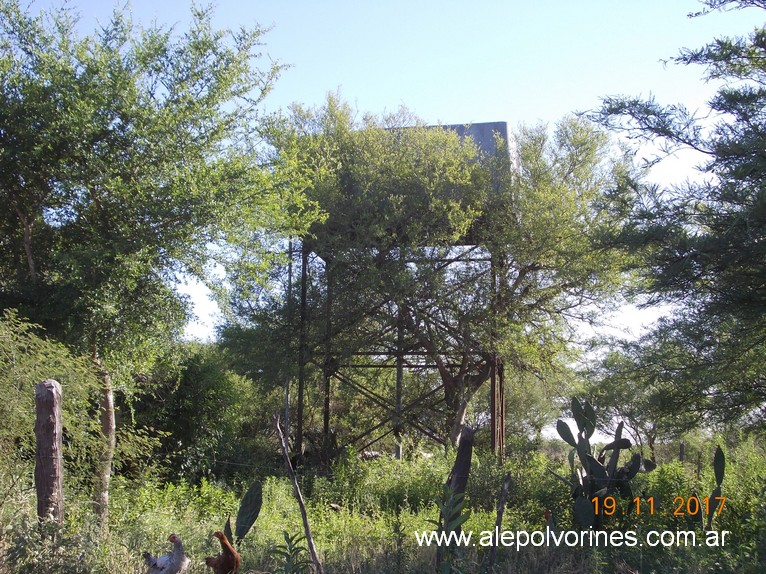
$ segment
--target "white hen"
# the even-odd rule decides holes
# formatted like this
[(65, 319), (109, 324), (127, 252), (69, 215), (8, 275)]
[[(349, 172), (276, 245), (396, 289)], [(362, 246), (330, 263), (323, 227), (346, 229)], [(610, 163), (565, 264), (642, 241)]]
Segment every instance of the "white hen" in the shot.
[(180, 574), (186, 571), (190, 564), (190, 560), (186, 557), (181, 540), (176, 534), (171, 534), (167, 540), (173, 544), (172, 551), (161, 556), (155, 557), (151, 556), (148, 552), (144, 552), (143, 556), (148, 566), (148, 574)]

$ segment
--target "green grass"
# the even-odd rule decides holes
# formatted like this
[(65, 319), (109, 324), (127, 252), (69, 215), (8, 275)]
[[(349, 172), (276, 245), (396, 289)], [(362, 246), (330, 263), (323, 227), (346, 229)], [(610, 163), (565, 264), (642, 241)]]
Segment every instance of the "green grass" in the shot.
[[(0, 532), (0, 574), (62, 573), (133, 574), (146, 571), (140, 556), (143, 550), (162, 553), (168, 550), (167, 535), (173, 531), (181, 536), (192, 562), (190, 573), (211, 572), (204, 565), (204, 556), (218, 553), (219, 547), (211, 533), (222, 528), (228, 516), (235, 516), (242, 490), (203, 481), (196, 485), (113, 479), (110, 507), (110, 528), (108, 534), (99, 531), (85, 492), (66, 491), (66, 522), (62, 528), (42, 538), (34, 517), (35, 501), (29, 477), (11, 484), (6, 474), (0, 474), (0, 492), (9, 493), (0, 505), (2, 528)], [(433, 528), (432, 522), (438, 518), (436, 502), (450, 465), (449, 455), (426, 461), (396, 461), (385, 459), (363, 463), (351, 457), (335, 465), (333, 477), (304, 477), (309, 519), (327, 574), (421, 574), (434, 571), (435, 548), (418, 548), (413, 532)], [(664, 549), (606, 549), (532, 548), (499, 550), (496, 572), (512, 574), (544, 573), (597, 574), (639, 572), (643, 574), (672, 572), (753, 574), (765, 571), (766, 511), (764, 504), (766, 457), (756, 442), (747, 441), (727, 453), (727, 472), (723, 490), (729, 501), (715, 526), (732, 531), (731, 545), (723, 549), (682, 548)], [(503, 474), (510, 470), (513, 480), (503, 524), (505, 530), (538, 530), (544, 527), (543, 509), (553, 508), (563, 529), (571, 519), (570, 501), (564, 485), (552, 478), (546, 470), (559, 464), (537, 453), (499, 467), (484, 457), (476, 458), (466, 499), (473, 513), (463, 527), (476, 533), (494, 528), (494, 504)], [(274, 548), (285, 545), (285, 531), (293, 539), (303, 535), (301, 518), (288, 480), (271, 476), (263, 481), (263, 507), (254, 527), (239, 547), (244, 560), (241, 572), (284, 572), (284, 562), (276, 558)], [(670, 463), (639, 479), (637, 486), (659, 500), (693, 491), (708, 493), (713, 477), (708, 465)], [(479, 573), (486, 553), (483, 548), (469, 548), (459, 552), (452, 564), (465, 574)], [(631, 528), (670, 527), (657, 516), (632, 519)]]

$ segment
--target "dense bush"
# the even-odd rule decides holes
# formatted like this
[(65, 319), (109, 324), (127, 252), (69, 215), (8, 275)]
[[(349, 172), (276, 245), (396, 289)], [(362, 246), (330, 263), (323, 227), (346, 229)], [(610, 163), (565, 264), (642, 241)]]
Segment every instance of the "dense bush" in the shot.
[(151, 457), (159, 464), (154, 468), (169, 480), (197, 483), (202, 479), (225, 481), (233, 483), (243, 482), (270, 474), (278, 460), (276, 446), (271, 437), (272, 430), (269, 416), (283, 408), (281, 389), (266, 393), (254, 382), (229, 370), (223, 353), (217, 347), (191, 342), (178, 349), (183, 356), (180, 362), (180, 372), (174, 371), (156, 374), (150, 391), (138, 396), (131, 405), (137, 424), (147, 429), (147, 433), (158, 438), (158, 446)]
[(381, 511), (395, 511), (405, 508), (416, 511), (436, 500), (451, 468), (452, 459), (444, 454), (438, 454), (429, 459), (419, 459), (398, 461), (386, 455), (374, 460), (362, 461), (353, 450), (349, 450), (332, 465), (330, 477), (319, 477), (314, 484), (314, 495), (317, 500), (348, 506), (353, 509), (366, 512)]
[(64, 455), (70, 480), (87, 481), (89, 472), (93, 469), (95, 447), (94, 432), (98, 424), (94, 409), (97, 404), (98, 381), (92, 365), (86, 358), (75, 356), (59, 343), (46, 339), (41, 328), (24, 320), (15, 312), (7, 310), (0, 315), (0, 413), (0, 456), (5, 461), (0, 467), (0, 472), (7, 481), (19, 476), (19, 471), (27, 470), (34, 459), (34, 435), (35, 413), (34, 388), (40, 381), (53, 378), (62, 385), (62, 409), (65, 422), (65, 436)]
[[(205, 572), (202, 557), (219, 552), (211, 533), (222, 528), (228, 517), (235, 515), (248, 475), (263, 476), (263, 506), (257, 522), (240, 546), (244, 570), (280, 571), (278, 547), (302, 535), (302, 522), (288, 479), (269, 475), (278, 472), (275, 446), (262, 413), (244, 379), (227, 371), (220, 357), (205, 347), (191, 348), (185, 372), (155, 404), (157, 420), (167, 422), (163, 447), (175, 456), (169, 472), (156, 472), (152, 463), (118, 475), (112, 485), (109, 532), (100, 531), (93, 514), (86, 474), (87, 448), (75, 438), (88, 436), (89, 420), (72, 412), (91, 403), (87, 363), (71, 357), (63, 348), (49, 344), (19, 319), (9, 314), (0, 325), (0, 382), (11, 394), (2, 408), (12, 409), (29, 423), (27, 394), (44, 370), (54, 369), (71, 390), (66, 414), (72, 421), (65, 489), (65, 524), (39, 534), (31, 486), (32, 461), (24, 452), (21, 427), (10, 425), (0, 430), (0, 442), (9, 454), (0, 465), (0, 573), (90, 573), (132, 574), (142, 569), (141, 551), (165, 552), (169, 532), (179, 533), (193, 562), (191, 574)], [(685, 517), (666, 516), (663, 512), (674, 508), (676, 497), (709, 496), (714, 486), (712, 460), (716, 442), (725, 446), (727, 464), (723, 490), (727, 505), (712, 524), (731, 533), (725, 548), (553, 548), (499, 549), (496, 572), (521, 574), (555, 572), (610, 574), (614, 571), (754, 574), (764, 571), (766, 551), (766, 453), (757, 437), (732, 436), (697, 441), (700, 454), (681, 462), (670, 460), (678, 446), (661, 445), (666, 458), (655, 471), (635, 477), (635, 495), (654, 498), (656, 513), (627, 513), (609, 527), (639, 530), (700, 528)], [(367, 572), (371, 574), (418, 574), (432, 570), (435, 549), (417, 546), (413, 532), (432, 529), (438, 514), (437, 502), (456, 453), (439, 451), (428, 459), (412, 446), (407, 459), (398, 461), (387, 455), (365, 462), (351, 449), (336, 459), (327, 473), (304, 469), (302, 481), (307, 498), (309, 519), (328, 574)], [(572, 528), (571, 491), (551, 473), (568, 474), (566, 452), (557, 441), (515, 439), (504, 464), (498, 464), (491, 452), (476, 451), (466, 497), (472, 514), (463, 527), (476, 533), (494, 528), (497, 497), (505, 474), (512, 479), (502, 526), (504, 530), (539, 530), (545, 527), (544, 510), (552, 510), (559, 529)], [(471, 548), (461, 554), (456, 564), (467, 574), (479, 571), (487, 549)], [(228, 472), (220, 461), (242, 461), (240, 473)], [(19, 350), (37, 349), (40, 359), (29, 362)], [(130, 440), (141, 441), (134, 431), (123, 438), (130, 451)], [(197, 470), (188, 465), (196, 453), (202, 453)], [(139, 425), (144, 412), (138, 403), (135, 416)], [(174, 424), (179, 419), (196, 421), (197, 425)], [(125, 460), (148, 447), (139, 444)], [(81, 387), (71, 373), (82, 373)], [(631, 502), (620, 500), (621, 509)]]
[[(202, 480), (196, 485), (187, 482), (165, 483), (144, 477), (138, 481), (121, 477), (114, 480), (110, 509), (111, 523), (109, 535), (98, 530), (85, 493), (69, 487), (65, 525), (51, 538), (41, 539), (34, 518), (34, 499), (28, 493), (15, 499), (17, 515), (4, 518), (0, 550), (4, 555), (0, 573), (55, 573), (133, 574), (141, 569), (141, 550), (167, 551), (166, 535), (177, 531), (193, 561), (191, 574), (205, 572), (201, 558), (218, 552), (217, 542), (209, 537), (235, 512), (244, 490)], [(431, 529), (438, 514), (435, 502), (452, 464), (451, 456), (439, 455), (427, 460), (396, 461), (386, 456), (366, 463), (351, 455), (335, 464), (332, 476), (314, 479), (313, 494), (307, 498), (309, 519), (328, 574), (363, 572), (371, 574), (421, 574), (432, 569), (435, 548), (418, 547), (413, 532)], [(520, 574), (564, 572), (598, 574), (633, 571), (648, 574), (654, 572), (755, 574), (763, 571), (765, 511), (762, 497), (766, 474), (766, 454), (756, 439), (747, 439), (727, 449), (727, 467), (723, 490), (728, 502), (713, 527), (732, 531), (725, 548), (553, 548), (499, 549), (497, 572)], [(469, 483), (469, 505), (473, 513), (463, 528), (477, 532), (494, 528), (494, 505), (503, 475), (510, 471), (512, 478), (503, 530), (538, 530), (544, 528), (543, 510), (552, 508), (560, 529), (571, 528), (569, 490), (547, 472), (562, 463), (541, 453), (512, 458), (504, 465), (496, 465), (490, 456), (477, 454)], [(284, 542), (284, 532), (293, 537), (302, 534), (301, 518), (287, 478), (267, 478), (263, 484), (263, 507), (254, 527), (242, 543), (243, 570), (278, 571), (280, 566), (273, 549)], [(669, 462), (640, 477), (635, 487), (646, 496), (655, 496), (657, 510), (677, 496), (708, 495), (712, 486), (711, 461), (702, 464)], [(640, 518), (633, 516), (624, 526), (635, 530), (688, 528), (683, 519), (643, 513)], [(465, 551), (459, 564), (465, 574), (478, 572), (487, 551), (478, 548)], [(0, 493), (13, 486), (1, 477)]]

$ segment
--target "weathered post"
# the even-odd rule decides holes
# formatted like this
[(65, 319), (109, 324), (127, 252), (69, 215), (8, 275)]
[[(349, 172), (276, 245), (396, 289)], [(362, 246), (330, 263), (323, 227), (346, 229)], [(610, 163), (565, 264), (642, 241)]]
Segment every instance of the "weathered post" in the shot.
[(62, 450), (63, 446), (62, 403), (61, 385), (56, 380), (48, 379), (37, 384), (35, 390), (36, 414), (35, 432), (36, 438), (36, 457), (34, 474), (37, 497), (37, 512), (40, 523), (50, 519), (63, 525), (64, 508), (63, 495), (63, 473)]

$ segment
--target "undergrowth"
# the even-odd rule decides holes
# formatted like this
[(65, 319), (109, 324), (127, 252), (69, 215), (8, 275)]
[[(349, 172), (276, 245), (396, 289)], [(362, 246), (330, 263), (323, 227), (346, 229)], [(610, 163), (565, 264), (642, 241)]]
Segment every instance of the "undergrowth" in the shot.
[[(190, 574), (208, 572), (203, 557), (219, 553), (218, 541), (210, 537), (213, 531), (221, 529), (229, 516), (235, 515), (244, 487), (237, 489), (205, 481), (196, 484), (161, 484), (148, 480), (114, 479), (111, 496), (109, 532), (99, 531), (85, 492), (66, 491), (66, 518), (63, 527), (46, 526), (41, 533), (34, 515), (35, 498), (28, 488), (20, 488), (16, 474), (13, 485), (5, 478), (0, 490), (9, 493), (0, 509), (2, 521), (0, 574), (22, 574), (134, 574), (145, 571), (140, 552), (164, 553), (170, 549), (166, 539), (170, 531), (179, 534), (192, 561)], [(327, 574), (422, 574), (434, 571), (435, 548), (417, 546), (414, 532), (432, 529), (438, 517), (437, 499), (452, 462), (451, 455), (437, 455), (431, 460), (396, 461), (386, 458), (365, 462), (351, 455), (337, 462), (330, 476), (305, 476), (309, 518)], [(726, 507), (713, 526), (730, 531), (730, 545), (723, 548), (549, 548), (499, 549), (494, 573), (515, 574), (567, 572), (574, 574), (648, 573), (660, 572), (753, 574), (765, 571), (766, 513), (763, 502), (766, 459), (760, 446), (750, 439), (727, 453)], [(548, 470), (562, 472), (564, 461), (536, 453), (500, 466), (484, 455), (475, 459), (466, 499), (471, 513), (462, 530), (476, 533), (494, 529), (497, 496), (504, 473), (511, 472), (512, 480), (502, 530), (544, 530), (544, 509), (552, 509), (560, 529), (572, 528), (569, 492)], [(271, 476), (263, 481), (263, 505), (258, 520), (239, 547), (243, 560), (241, 572), (307, 572), (301, 518), (288, 480)], [(638, 487), (661, 502), (693, 492), (709, 492), (713, 474), (708, 465), (674, 463), (663, 464), (652, 473), (639, 477)], [(463, 552), (453, 566), (465, 574), (482, 573), (487, 549), (473, 546)], [(659, 516), (634, 517), (626, 525), (637, 530), (664, 527)]]

